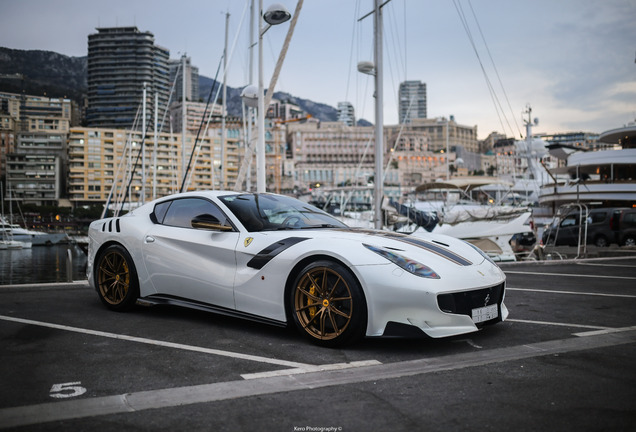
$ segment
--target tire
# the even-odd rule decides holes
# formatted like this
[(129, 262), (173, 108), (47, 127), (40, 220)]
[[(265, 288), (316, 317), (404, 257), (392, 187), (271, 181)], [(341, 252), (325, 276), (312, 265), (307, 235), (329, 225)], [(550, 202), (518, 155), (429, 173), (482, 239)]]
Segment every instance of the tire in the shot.
[(105, 306), (114, 311), (125, 311), (130, 310), (134, 306), (139, 295), (139, 283), (135, 267), (132, 258), (125, 248), (119, 245), (111, 245), (104, 250), (98, 257), (95, 264), (95, 284), (100, 299)]
[(609, 242), (607, 238), (603, 235), (598, 235), (600, 236), (597, 236), (594, 242), (595, 246), (600, 247), (607, 247), (609, 246)]
[(295, 279), (289, 296), (290, 313), (297, 328), (303, 335), (318, 345), (329, 347), (342, 346), (346, 344), (351, 344), (361, 339), (366, 334), (367, 318), (367, 310), (366, 301), (360, 284), (350, 271), (342, 265), (332, 261), (322, 260), (309, 264), (303, 268)]
[(630, 236), (626, 236), (623, 240), (623, 245), (626, 246), (636, 246), (636, 240), (634, 236), (628, 235)]

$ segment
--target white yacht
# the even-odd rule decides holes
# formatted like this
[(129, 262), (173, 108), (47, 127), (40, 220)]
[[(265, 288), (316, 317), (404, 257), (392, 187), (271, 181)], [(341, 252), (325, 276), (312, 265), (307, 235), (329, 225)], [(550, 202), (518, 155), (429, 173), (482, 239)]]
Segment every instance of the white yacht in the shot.
[(0, 216), (0, 230), (5, 238), (9, 238), (16, 242), (25, 243), (29, 243), (28, 247), (35, 246), (42, 246), (67, 243), (71, 240), (66, 233), (49, 233), (38, 231), (30, 230), (23, 228), (17, 224), (9, 223), (6, 218)]
[(551, 170), (553, 180), (540, 188), (539, 203), (544, 206), (551, 206), (555, 208), (568, 203), (592, 204), (604, 207), (631, 207), (636, 205), (636, 122), (632, 122), (624, 127), (607, 131), (600, 135), (599, 142), (615, 145), (615, 149), (596, 151), (562, 151), (567, 149), (554, 149), (550, 152), (567, 160), (567, 166)]
[[(471, 177), (459, 177), (440, 182), (427, 183), (416, 188), (418, 199), (412, 204), (413, 208), (421, 212), (435, 214), (438, 218), (439, 223), (426, 230), (435, 233), (448, 235), (468, 241), (487, 253), (495, 261), (515, 261), (518, 254), (525, 255), (526, 248), (513, 243), (522, 237), (534, 241), (533, 228), (530, 224), (532, 214), (529, 207), (518, 205), (508, 205), (505, 193), (498, 196), (492, 193), (512, 188), (512, 184), (497, 178), (473, 176)], [(411, 235), (418, 236), (425, 231), (419, 227)], [(486, 186), (492, 186), (493, 190), (485, 191)]]

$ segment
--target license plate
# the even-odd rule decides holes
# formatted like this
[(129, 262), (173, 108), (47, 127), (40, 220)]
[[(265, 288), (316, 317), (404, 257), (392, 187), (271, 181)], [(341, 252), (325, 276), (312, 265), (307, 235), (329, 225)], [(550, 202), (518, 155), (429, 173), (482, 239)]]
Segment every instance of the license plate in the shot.
[(494, 319), (498, 317), (498, 304), (494, 304), (488, 306), (472, 309), (472, 319), (474, 323), (478, 323)]

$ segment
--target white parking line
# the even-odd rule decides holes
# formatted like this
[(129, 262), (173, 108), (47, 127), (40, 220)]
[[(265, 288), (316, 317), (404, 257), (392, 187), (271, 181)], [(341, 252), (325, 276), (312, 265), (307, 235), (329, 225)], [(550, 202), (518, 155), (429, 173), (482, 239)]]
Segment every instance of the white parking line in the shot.
[(122, 340), (133, 342), (191, 351), (233, 358), (294, 368), (307, 368), (315, 366), (313, 365), (270, 358), (220, 350), (168, 342), (112, 333), (74, 327), (7, 316), (0, 315), (1, 320), (9, 321), (51, 328), (85, 334)]
[(607, 334), (618, 333), (636, 330), (636, 326), (632, 326), (630, 327), (616, 328), (612, 328), (600, 330), (578, 333), (573, 334), (574, 336), (583, 337), (595, 336)]
[(611, 330), (611, 327), (597, 326), (586, 325), (578, 324), (567, 323), (551, 322), (539, 321), (516, 319), (507, 319), (506, 322), (512, 322), (532, 324), (548, 325), (553, 326), (573, 327), (578, 328), (584, 328), (598, 330)]
[(634, 265), (614, 264), (595, 263), (585, 262), (576, 262), (575, 264), (583, 266), (592, 266), (613, 267), (619, 267), (630, 268), (634, 268)]
[(554, 290), (531, 289), (523, 288), (516, 288), (506, 287), (506, 291), (524, 291), (544, 293), (557, 294), (579, 295), (596, 296), (608, 297), (627, 298), (636, 298), (636, 295), (614, 294), (603, 293), (581, 292), (570, 291)]
[(367, 361), (356, 361), (348, 363), (339, 363), (306, 367), (300, 368), (288, 369), (257, 373), (247, 374), (242, 374), (241, 377), (246, 380), (282, 376), (294, 375), (315, 372), (332, 371), (337, 370), (348, 369), (367, 366), (375, 366), (383, 364), (376, 360), (369, 360)]
[(555, 273), (543, 272), (535, 272), (515, 271), (503, 270), (507, 274), (515, 274), (538, 275), (552, 276), (569, 277), (590, 278), (613, 279), (636, 280), (636, 277), (622, 276), (616, 276), (594, 275), (570, 274)]

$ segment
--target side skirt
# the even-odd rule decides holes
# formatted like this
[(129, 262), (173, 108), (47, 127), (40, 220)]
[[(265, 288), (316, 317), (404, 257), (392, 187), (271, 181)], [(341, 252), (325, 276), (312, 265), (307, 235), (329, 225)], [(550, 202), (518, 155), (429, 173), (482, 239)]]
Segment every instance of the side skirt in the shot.
[(239, 318), (275, 326), (280, 327), (286, 327), (288, 322), (275, 320), (218, 306), (201, 302), (194, 301), (174, 296), (160, 295), (150, 295), (152, 296), (143, 297), (137, 300), (139, 303), (144, 304), (144, 303), (156, 305), (170, 305), (199, 310), (227, 316)]

